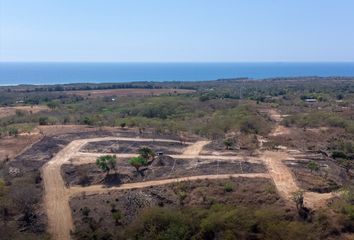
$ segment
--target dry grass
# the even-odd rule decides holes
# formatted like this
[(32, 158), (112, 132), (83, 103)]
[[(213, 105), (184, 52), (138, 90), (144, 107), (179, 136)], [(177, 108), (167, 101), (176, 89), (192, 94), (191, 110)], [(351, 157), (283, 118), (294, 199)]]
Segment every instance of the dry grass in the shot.
[(179, 94), (192, 93), (196, 91), (194, 90), (182, 89), (110, 89), (106, 90), (89, 90), (71, 91), (67, 93), (69, 94), (92, 98), (110, 96), (142, 96), (155, 95), (168, 94)]
[(16, 111), (21, 111), (29, 113), (35, 113), (50, 109), (46, 106), (40, 105), (36, 105), (34, 106), (24, 106), (6, 107), (0, 107), (0, 118), (9, 116), (17, 114), (16, 113)]

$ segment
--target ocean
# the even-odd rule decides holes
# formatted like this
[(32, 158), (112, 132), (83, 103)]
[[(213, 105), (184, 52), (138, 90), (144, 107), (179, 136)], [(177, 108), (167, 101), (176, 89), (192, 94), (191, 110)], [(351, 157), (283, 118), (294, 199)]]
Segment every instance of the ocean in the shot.
[(246, 77), (254, 79), (259, 79), (279, 77), (322, 76), (320, 77), (339, 76), (354, 76), (354, 62), (350, 63), (12, 63), (0, 62), (0, 85), (35, 84), (53, 84), (76, 83), (93, 83), (116, 82), (149, 81), (189, 81), (212, 80), (227, 78), (239, 78)]

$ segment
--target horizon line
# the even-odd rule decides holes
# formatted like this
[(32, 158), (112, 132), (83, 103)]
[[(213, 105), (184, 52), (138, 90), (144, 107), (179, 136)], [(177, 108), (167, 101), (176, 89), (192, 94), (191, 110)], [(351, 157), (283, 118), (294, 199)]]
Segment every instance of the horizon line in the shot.
[(158, 63), (159, 64), (173, 64), (182, 63), (180, 64), (187, 63), (214, 63), (212, 64), (219, 63), (221, 64), (226, 63), (354, 63), (354, 60), (348, 61), (328, 61), (324, 60), (312, 61), (262, 61), (4, 61), (0, 60), (0, 63), (112, 63), (131, 64), (135, 64), (133, 63), (139, 64), (143, 63), (146, 64), (150, 64), (148, 63), (154, 64)]

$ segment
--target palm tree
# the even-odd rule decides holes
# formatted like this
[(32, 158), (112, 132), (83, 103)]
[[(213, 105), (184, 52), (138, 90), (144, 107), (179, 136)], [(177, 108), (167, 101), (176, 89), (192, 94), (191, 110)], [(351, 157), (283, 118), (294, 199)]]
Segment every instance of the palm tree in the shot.
[(116, 163), (117, 159), (116, 155), (107, 155), (99, 157), (98, 157), (96, 161), (96, 165), (103, 171), (106, 172), (107, 176), (109, 174), (110, 170), (114, 169), (116, 172)]
[(134, 157), (130, 159), (129, 160), (129, 164), (136, 168), (136, 171), (141, 174), (140, 169), (141, 167), (149, 165), (148, 164), (148, 163), (146, 159), (141, 156), (136, 156), (138, 157)]
[(143, 147), (138, 150), (140, 151), (138, 151), (141, 157), (147, 160), (149, 160), (153, 161), (155, 158), (155, 154), (154, 150), (150, 149), (152, 148), (145, 147)]

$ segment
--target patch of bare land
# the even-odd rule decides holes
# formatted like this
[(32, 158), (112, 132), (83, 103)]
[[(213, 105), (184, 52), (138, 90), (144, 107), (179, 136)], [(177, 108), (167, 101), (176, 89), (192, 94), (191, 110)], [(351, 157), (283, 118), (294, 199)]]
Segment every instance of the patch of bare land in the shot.
[(9, 116), (17, 114), (16, 113), (16, 111), (20, 111), (32, 114), (37, 112), (49, 110), (50, 109), (46, 106), (40, 105), (35, 105), (31, 106), (23, 106), (5, 107), (0, 107), (0, 118)]
[[(332, 192), (337, 190), (346, 182), (350, 181), (347, 176), (344, 169), (330, 161), (322, 159), (305, 159), (307, 160), (289, 161), (286, 162), (287, 165), (291, 170), (295, 177), (298, 184), (302, 189), (313, 192), (324, 193)], [(310, 162), (315, 163), (318, 167), (318, 169), (314, 170), (309, 169)]]
[[(117, 165), (118, 173), (108, 175), (97, 168), (95, 163), (80, 165), (67, 164), (62, 166), (62, 174), (66, 184), (71, 186), (78, 185), (86, 186), (96, 184), (104, 184), (108, 186), (119, 185), (119, 184), (144, 181), (182, 177), (186, 177), (196, 175), (207, 175), (230, 174), (266, 173), (266, 169), (262, 162), (254, 162), (235, 160), (218, 160), (216, 156), (215, 159), (204, 159), (202, 157), (187, 159), (175, 158), (168, 156), (161, 156), (156, 158), (153, 163), (139, 173), (128, 163), (128, 159), (124, 159), (119, 158)], [(82, 161), (73, 159), (72, 161), (77, 163)]]
[[(235, 204), (241, 202), (247, 204), (277, 204), (277, 202), (291, 204), (294, 192), (305, 190), (304, 197), (305, 205), (312, 208), (319, 208), (325, 206), (328, 200), (334, 196), (331, 191), (337, 189), (330, 186), (320, 185), (316, 176), (310, 183), (306, 182), (311, 177), (302, 169), (294, 168), (295, 165), (304, 163), (311, 158), (307, 153), (285, 147), (274, 150), (264, 150), (262, 144), (256, 155), (250, 156), (247, 151), (222, 150), (221, 145), (213, 146), (212, 142), (204, 140), (183, 143), (179, 140), (158, 138), (151, 133), (152, 138), (141, 137), (133, 130), (125, 130), (114, 128), (93, 128), (68, 126), (49, 126), (41, 127), (41, 131), (45, 136), (41, 142), (28, 149), (11, 163), (11, 166), (19, 168), (22, 173), (41, 166), (47, 161), (42, 170), (45, 191), (44, 198), (44, 204), (48, 219), (49, 231), (54, 239), (70, 239), (70, 233), (75, 227), (79, 229), (86, 225), (81, 225), (78, 215), (83, 207), (87, 204), (94, 207), (94, 216), (102, 216), (109, 207), (102, 204), (96, 204), (101, 201), (113, 203), (122, 211), (127, 225), (134, 220), (138, 212), (146, 207), (166, 205), (175, 206), (182, 202), (187, 205), (200, 204), (210, 204), (208, 197), (212, 196), (222, 203)], [(164, 153), (158, 157), (139, 173), (126, 161), (131, 157), (137, 155), (138, 149), (145, 146)], [(118, 158), (116, 172), (108, 175), (99, 170), (95, 163), (96, 157), (114, 153)], [(179, 196), (170, 186), (182, 184), (192, 187), (184, 198), (179, 200)], [(126, 206), (130, 200), (142, 206), (135, 211), (129, 211), (130, 207)], [(235, 187), (233, 191), (225, 193), (225, 183)], [(108, 221), (103, 227), (110, 226), (113, 221)], [(260, 140), (270, 141), (264, 137)], [(338, 173), (332, 172), (333, 177)], [(269, 182), (270, 177), (274, 185)], [(220, 193), (223, 188), (224, 194)]]
[[(123, 138), (108, 137), (104, 138), (98, 138), (75, 140), (68, 145), (43, 167), (43, 175), (45, 190), (44, 202), (49, 222), (49, 230), (55, 239), (70, 239), (70, 232), (73, 228), (73, 224), (68, 201), (70, 196), (70, 192), (66, 187), (60, 171), (63, 164), (67, 163), (72, 156), (79, 151), (81, 147), (90, 142), (116, 140), (120, 141), (124, 140), (129, 141), (133, 141), (150, 142), (154, 141), (169, 142), (179, 142), (174, 140), (164, 139), (157, 139)], [(197, 142), (198, 147), (202, 144)], [(80, 191), (85, 191), (85, 189), (81, 189)]]
[[(88, 226), (83, 221), (82, 212), (85, 207), (91, 210), (90, 215), (95, 221), (99, 222), (102, 216), (107, 216), (99, 223), (104, 230), (109, 232), (117, 227), (120, 231), (133, 221), (146, 208), (157, 206), (163, 207), (193, 206), (206, 207), (216, 202), (223, 204), (238, 205), (265, 206), (269, 205), (276, 206), (281, 208), (285, 206), (284, 202), (279, 198), (271, 181), (263, 178), (244, 178), (240, 177), (221, 180), (202, 180), (174, 183), (146, 188), (138, 189), (131, 189), (99, 193), (85, 194), (79, 194), (72, 198), (70, 202), (74, 223), (78, 231), (83, 230)], [(121, 221), (118, 226), (112, 216), (112, 206), (121, 213)], [(231, 191), (225, 193), (225, 186), (230, 187)]]
[(272, 142), (279, 145), (283, 145), (291, 149), (297, 149), (304, 152), (309, 151), (320, 151), (327, 148), (326, 147), (331, 140), (337, 138), (335, 137), (344, 133), (343, 129), (335, 128), (326, 129), (322, 128), (318, 128), (314, 129), (314, 128), (309, 129), (303, 128), (292, 127), (290, 130), (291, 134), (283, 134), (271, 135), (269, 138)]
[(68, 91), (67, 94), (78, 95), (84, 97), (94, 98), (98, 97), (113, 96), (118, 96), (116, 97), (125, 96), (155, 96), (165, 94), (179, 94), (194, 93), (195, 91), (196, 90), (182, 89), (144, 89), (134, 88), (132, 89), (119, 89), (97, 90), (92, 90), (72, 91)]
[[(267, 174), (254, 172), (264, 172), (264, 166), (260, 164), (227, 161), (230, 156), (198, 156), (203, 149), (211, 141), (199, 141), (184, 147), (182, 155), (162, 156), (153, 161), (151, 165), (139, 173), (134, 171), (125, 161), (123, 156), (129, 157), (135, 154), (125, 152), (138, 149), (139, 144), (133, 143), (136, 148), (128, 148), (130, 142), (136, 142), (146, 144), (145, 142), (152, 142), (157, 145), (161, 142), (170, 143), (179, 143), (178, 141), (159, 139), (125, 138), (111, 138), (84, 139), (73, 141), (54, 157), (43, 169), (43, 173), (46, 192), (45, 197), (45, 202), (49, 220), (50, 231), (56, 239), (68, 239), (70, 232), (74, 227), (68, 202), (72, 194), (101, 192), (157, 186), (182, 181), (187, 181), (205, 179), (220, 179), (232, 176), (256, 177), (267, 177)], [(260, 160), (264, 162), (279, 194), (287, 201), (291, 201), (294, 192), (301, 190), (292, 173), (283, 161), (295, 159), (289, 155), (289, 151), (285, 148), (279, 151), (260, 151)], [(86, 156), (91, 158), (80, 163), (92, 163), (93, 158), (89, 155), (100, 156), (108, 153), (76, 153), (86, 145), (86, 150), (91, 148), (100, 141), (104, 143), (99, 145), (101, 150), (105, 150), (109, 152), (122, 152), (117, 158), (123, 160), (118, 162), (119, 173), (109, 176), (105, 176), (93, 169), (94, 164), (88, 164), (82, 169), (76, 165), (65, 165), (61, 174), (62, 165), (72, 162), (79, 162), (80, 160), (70, 160), (78, 154), (81, 158)], [(309, 192), (305, 192), (305, 205), (315, 208), (323, 206), (332, 195)], [(127, 141), (128, 145), (115, 146), (113, 141)], [(83, 185), (88, 187), (73, 186), (68, 188), (68, 186), (77, 184)], [(115, 149), (112, 150), (112, 144)], [(99, 183), (104, 184), (93, 185)]]
[(31, 148), (31, 146), (42, 138), (42, 136), (38, 134), (22, 134), (15, 137), (11, 136), (0, 138), (0, 162), (5, 160), (9, 160), (20, 154), (26, 150), (27, 149)]
[(155, 152), (161, 152), (164, 154), (181, 154), (188, 145), (183, 143), (177, 142), (160, 142), (156, 141), (150, 142), (143, 142), (145, 143), (134, 141), (119, 141), (114, 140), (110, 141), (92, 142), (85, 145), (80, 151), (90, 153), (131, 153), (136, 152), (142, 147), (146, 147), (154, 149)]

